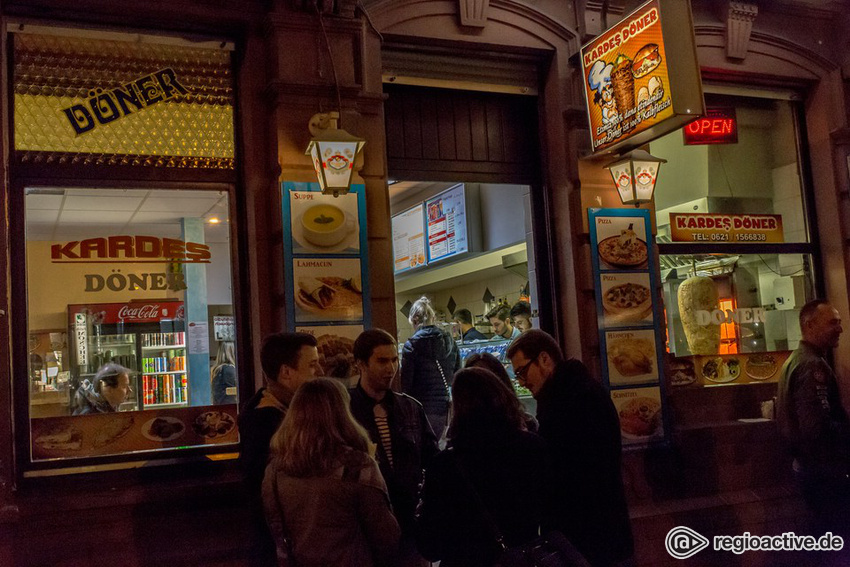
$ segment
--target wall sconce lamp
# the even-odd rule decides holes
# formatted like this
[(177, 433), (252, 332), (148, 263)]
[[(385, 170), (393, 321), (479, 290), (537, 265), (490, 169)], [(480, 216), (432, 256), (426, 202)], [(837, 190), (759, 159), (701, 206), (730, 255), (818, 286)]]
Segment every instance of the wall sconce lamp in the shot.
[(335, 197), (349, 193), (355, 159), (365, 144), (365, 140), (352, 135), (346, 131), (338, 128), (339, 112), (317, 113), (309, 120), (309, 129), (313, 137), (310, 142), (305, 154), (311, 156), (318, 180), (323, 194), (331, 194)]
[(621, 200), (624, 205), (634, 204), (636, 208), (642, 203), (651, 202), (661, 163), (667, 163), (665, 159), (655, 157), (643, 150), (634, 150), (604, 167), (610, 171)]

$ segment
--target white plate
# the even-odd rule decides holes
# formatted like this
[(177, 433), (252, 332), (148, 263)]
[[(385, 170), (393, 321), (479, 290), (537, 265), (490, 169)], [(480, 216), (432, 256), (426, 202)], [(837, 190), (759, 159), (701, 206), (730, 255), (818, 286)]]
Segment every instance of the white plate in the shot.
[[(339, 253), (349, 249), (356, 251), (359, 247), (359, 224), (356, 217), (346, 212), (346, 222), (353, 221), (353, 229), (336, 245), (327, 247), (316, 245), (306, 240), (301, 222), (293, 222), (292, 225), (293, 238), (299, 248), (309, 252), (320, 253)], [(297, 253), (301, 250), (293, 250)]]
[[(159, 416), (161, 417), (154, 418), (145, 423), (142, 428), (142, 434), (148, 439), (157, 442), (171, 441), (180, 437), (185, 433), (186, 427), (184, 423), (179, 419), (168, 416)], [(153, 424), (157, 419), (165, 421), (172, 425), (179, 424), (181, 428), (170, 435), (165, 437), (161, 437), (152, 433), (151, 428)]]
[(218, 411), (209, 411), (203, 413), (196, 418), (193, 423), (193, 428), (198, 435), (208, 438), (212, 438), (221, 437), (228, 434), (234, 429), (236, 422), (234, 418), (229, 414)]

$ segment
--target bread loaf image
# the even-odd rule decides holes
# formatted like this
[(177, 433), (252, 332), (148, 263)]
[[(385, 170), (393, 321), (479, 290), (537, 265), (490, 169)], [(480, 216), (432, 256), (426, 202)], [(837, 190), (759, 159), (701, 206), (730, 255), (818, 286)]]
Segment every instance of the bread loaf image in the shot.
[(711, 278), (697, 276), (689, 278), (682, 283), (678, 290), (678, 305), (682, 323), (689, 348), (692, 354), (707, 355), (717, 354), (719, 350), (721, 334), (719, 325), (710, 320), (708, 325), (699, 325), (698, 311), (706, 311), (710, 313), (714, 310), (719, 308), (719, 297), (715, 284)]

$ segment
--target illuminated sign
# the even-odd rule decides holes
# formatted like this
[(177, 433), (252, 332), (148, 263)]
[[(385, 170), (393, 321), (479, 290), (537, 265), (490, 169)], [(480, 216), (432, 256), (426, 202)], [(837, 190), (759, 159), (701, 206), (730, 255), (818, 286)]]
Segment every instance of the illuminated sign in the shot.
[(738, 143), (738, 131), (735, 108), (719, 108), (717, 109), (708, 109), (705, 117), (696, 120), (683, 127), (684, 145), (729, 144)]
[(122, 235), (103, 238), (94, 238), (51, 245), (51, 262), (56, 263), (158, 263), (162, 262), (193, 263), (210, 263), (211, 253), (208, 245), (175, 239), (150, 236), (139, 236)]
[(581, 58), (592, 147), (594, 152), (632, 149), (674, 130), (705, 113), (689, 3), (678, 0), (650, 0), (581, 49)]
[(784, 242), (784, 235), (781, 215), (767, 214), (741, 214), (737, 215), (702, 213), (670, 213), (670, 219), (671, 241), (678, 242), (744, 243), (779, 243)]

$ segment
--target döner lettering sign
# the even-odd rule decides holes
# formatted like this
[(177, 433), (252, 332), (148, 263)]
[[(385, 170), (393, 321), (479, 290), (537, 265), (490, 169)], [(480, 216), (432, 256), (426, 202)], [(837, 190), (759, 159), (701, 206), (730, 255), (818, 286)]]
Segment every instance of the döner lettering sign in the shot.
[(745, 243), (779, 243), (784, 242), (784, 235), (781, 215), (767, 214), (745, 214), (735, 215), (704, 213), (670, 213), (670, 221), (671, 241), (676, 242)]
[(166, 68), (107, 91), (100, 88), (90, 90), (85, 104), (75, 104), (62, 110), (77, 136), (94, 130), (97, 125), (104, 125), (160, 102), (172, 100), (179, 95), (186, 95), (190, 93), (179, 81), (173, 69)]
[(162, 262), (191, 263), (210, 263), (211, 253), (208, 245), (175, 239), (140, 235), (120, 235), (60, 243), (51, 245), (51, 262), (56, 263), (157, 263)]

